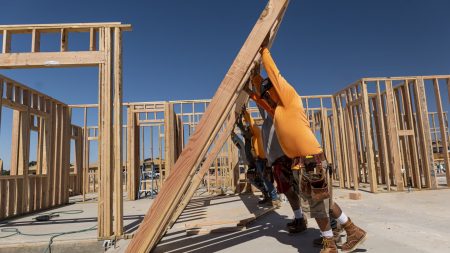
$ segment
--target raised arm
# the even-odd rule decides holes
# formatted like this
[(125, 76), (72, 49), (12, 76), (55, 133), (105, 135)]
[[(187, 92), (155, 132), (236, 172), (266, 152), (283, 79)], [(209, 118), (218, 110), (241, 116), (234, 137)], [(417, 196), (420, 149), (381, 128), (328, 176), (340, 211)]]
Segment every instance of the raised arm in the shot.
[(284, 94), (286, 89), (293, 89), (282, 76), (273, 59), (268, 49), (263, 47), (262, 52), (262, 62), (268, 76), (271, 81), (276, 92), (279, 98), (281, 103), (285, 105), (290, 101), (285, 101), (286, 97), (282, 95)]

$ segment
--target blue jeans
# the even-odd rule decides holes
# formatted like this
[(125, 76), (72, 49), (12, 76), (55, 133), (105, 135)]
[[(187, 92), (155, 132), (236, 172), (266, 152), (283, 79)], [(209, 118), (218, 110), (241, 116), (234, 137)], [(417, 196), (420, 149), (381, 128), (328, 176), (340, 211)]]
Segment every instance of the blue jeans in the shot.
[(276, 190), (273, 184), (269, 178), (268, 175), (265, 174), (264, 171), (266, 167), (266, 162), (265, 160), (257, 159), (255, 163), (256, 163), (256, 171), (262, 180), (265, 189), (268, 193), (272, 200), (275, 200), (279, 198)]

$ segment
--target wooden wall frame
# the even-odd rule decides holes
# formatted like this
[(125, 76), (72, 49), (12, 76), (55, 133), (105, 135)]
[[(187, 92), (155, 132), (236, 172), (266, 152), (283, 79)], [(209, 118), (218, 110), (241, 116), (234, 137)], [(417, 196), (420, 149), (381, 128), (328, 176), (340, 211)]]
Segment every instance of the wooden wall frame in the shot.
[[(70, 67), (99, 66), (99, 155), (100, 183), (98, 217), (98, 238), (107, 238), (112, 236), (115, 229), (115, 236), (121, 236), (123, 232), (122, 216), (123, 212), (121, 177), (121, 162), (122, 130), (121, 126), (122, 114), (121, 106), (112, 106), (122, 104), (122, 31), (131, 31), (131, 25), (122, 24), (117, 22), (113, 23), (87, 23), (65, 24), (9, 25), (0, 25), (0, 31), (3, 35), (3, 45), (0, 57), (0, 69)], [(45, 33), (55, 33), (60, 35), (60, 50), (56, 52), (40, 52), (41, 44), (40, 36)], [(89, 33), (89, 51), (70, 51), (70, 33)], [(21, 33), (31, 34), (30, 52), (11, 52), (11, 45), (14, 41), (11, 36)], [(68, 112), (62, 111), (61, 121), (68, 121)], [(56, 129), (61, 129), (66, 133), (70, 132), (63, 125), (55, 124)], [(52, 111), (61, 112), (61, 106), (56, 105)], [(68, 159), (66, 155), (62, 160), (57, 159), (56, 164), (64, 162)], [(114, 217), (114, 230), (113, 228), (113, 209), (115, 212)], [(58, 146), (56, 151), (65, 146)], [(61, 143), (60, 145), (67, 145), (67, 143)]]

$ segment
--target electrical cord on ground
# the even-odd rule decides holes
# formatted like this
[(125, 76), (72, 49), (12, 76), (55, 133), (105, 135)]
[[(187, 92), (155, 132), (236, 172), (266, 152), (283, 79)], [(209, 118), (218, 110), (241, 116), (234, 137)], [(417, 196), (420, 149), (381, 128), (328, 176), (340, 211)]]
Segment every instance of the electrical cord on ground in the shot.
[(37, 221), (48, 221), (55, 217), (59, 217), (59, 214), (78, 214), (83, 212), (83, 210), (70, 210), (66, 211), (62, 211), (47, 213), (43, 213), (43, 214), (38, 216), (34, 218), (33, 219)]
[[(53, 242), (53, 240), (57, 237), (65, 235), (85, 232), (89, 231), (96, 230), (97, 226), (98, 225), (94, 225), (94, 226), (84, 229), (77, 230), (66, 232), (42, 233), (34, 234), (21, 232), (19, 229), (15, 228), (4, 228), (0, 229), (0, 232), (11, 233), (11, 234), (4, 236), (0, 236), (0, 239), (6, 238), (18, 235), (29, 236), (51, 236), (48, 243), (47, 247), (43, 253), (51, 253), (51, 246)], [(46, 216), (55, 217), (55, 215), (62, 214), (78, 214), (83, 212), (83, 210), (71, 210), (67, 211), (61, 211), (49, 213), (41, 215), (42, 216)]]

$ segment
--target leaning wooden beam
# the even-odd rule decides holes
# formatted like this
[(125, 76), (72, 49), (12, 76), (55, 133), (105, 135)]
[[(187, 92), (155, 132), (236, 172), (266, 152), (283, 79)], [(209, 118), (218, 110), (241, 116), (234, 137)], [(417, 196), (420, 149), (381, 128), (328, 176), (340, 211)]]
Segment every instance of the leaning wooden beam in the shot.
[(167, 230), (167, 226), (172, 218), (177, 205), (182, 197), (180, 193), (184, 192), (189, 184), (186, 181), (191, 173), (197, 168), (207, 150), (207, 146), (223, 121), (219, 122), (222, 115), (227, 114), (231, 108), (226, 111), (236, 94), (243, 87), (239, 87), (242, 80), (245, 76), (258, 53), (264, 40), (270, 35), (272, 27), (283, 13), (288, 4), (288, 0), (274, 0), (269, 2), (229, 70), (202, 118), (197, 126), (195, 131), (173, 168), (173, 173), (167, 178), (165, 186), (160, 192), (154, 202), (141, 224), (135, 236), (128, 247), (127, 252), (140, 253), (150, 251), (156, 244), (161, 235)]

